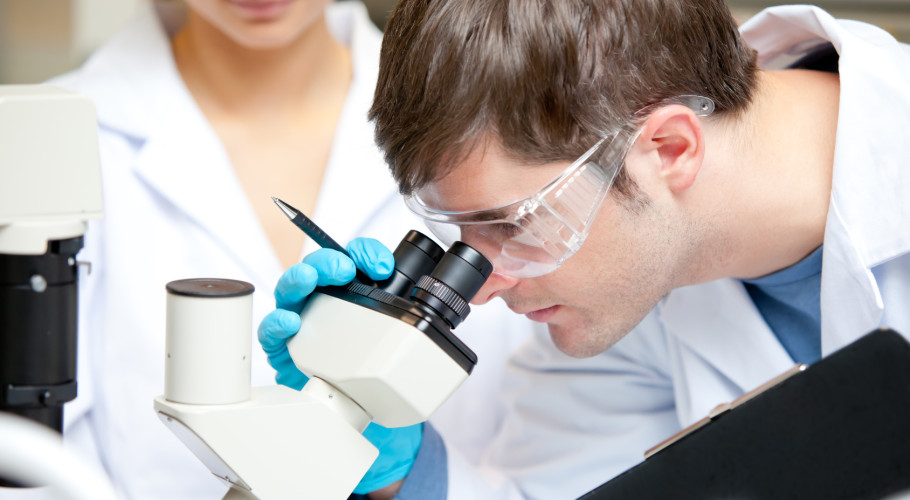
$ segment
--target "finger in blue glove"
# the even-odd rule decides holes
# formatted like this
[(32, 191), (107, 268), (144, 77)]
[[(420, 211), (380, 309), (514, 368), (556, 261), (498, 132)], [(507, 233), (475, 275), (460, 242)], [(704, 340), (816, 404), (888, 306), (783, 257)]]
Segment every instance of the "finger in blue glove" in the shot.
[(276, 371), (276, 382), (300, 390), (308, 379), (295, 365), (287, 350), (286, 343), (300, 328), (299, 314), (307, 298), (317, 286), (342, 285), (349, 283), (356, 274), (355, 264), (373, 279), (384, 279), (390, 275), (394, 267), (394, 259), (391, 251), (375, 239), (357, 238), (348, 245), (347, 251), (351, 257), (332, 249), (320, 249), (306, 256), (303, 262), (290, 267), (279, 279), (274, 292), (277, 309), (265, 317), (259, 326), (258, 337), (271, 365)]
[(314, 290), (318, 283), (319, 271), (311, 265), (304, 263), (299, 263), (292, 266), (285, 271), (279, 279), (274, 290), (274, 296), (276, 300), (276, 306), (281, 309), (299, 313), (307, 296)]
[(366, 494), (384, 487), (406, 477), (412, 468), (422, 441), (423, 433), (423, 423), (405, 427), (393, 428), (387, 428), (371, 422), (363, 434), (379, 451), (379, 456), (354, 490), (358, 494)]
[(394, 266), (394, 257), (392, 252), (385, 246), (377, 240), (370, 238), (357, 238), (348, 243), (347, 250), (351, 258), (355, 263), (357, 268), (363, 270), (371, 279), (378, 280), (388, 278), (392, 273)]
[(283, 309), (276, 309), (267, 315), (260, 324), (258, 330), (258, 339), (263, 349), (267, 355), (269, 364), (276, 370), (276, 382), (296, 390), (301, 390), (309, 378), (296, 367), (287, 349), (287, 339), (297, 333), (301, 323), (299, 314)]

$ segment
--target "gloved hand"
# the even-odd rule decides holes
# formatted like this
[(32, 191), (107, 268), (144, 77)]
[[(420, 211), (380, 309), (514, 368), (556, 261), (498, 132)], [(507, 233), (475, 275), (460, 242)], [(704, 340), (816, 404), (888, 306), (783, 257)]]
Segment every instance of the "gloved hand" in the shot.
[(287, 340), (299, 330), (301, 323), (299, 315), (307, 298), (316, 286), (343, 285), (352, 281), (356, 273), (355, 262), (372, 279), (384, 279), (390, 275), (394, 266), (394, 260), (390, 251), (378, 241), (366, 238), (357, 238), (348, 245), (347, 250), (351, 258), (337, 251), (323, 248), (306, 256), (301, 263), (291, 266), (279, 279), (274, 292), (277, 309), (268, 314), (259, 325), (258, 337), (271, 365), (276, 371), (276, 382), (300, 391), (308, 378), (299, 371), (291, 359), (286, 346)]
[(372, 465), (370, 469), (355, 488), (353, 493), (366, 494), (384, 487), (407, 476), (413, 465), (423, 437), (423, 423), (410, 426), (390, 429), (371, 422), (363, 434), (379, 451), (379, 455)]
[[(300, 313), (307, 298), (317, 286), (348, 284), (354, 277), (358, 267), (372, 279), (379, 280), (389, 277), (394, 267), (394, 259), (390, 250), (376, 240), (367, 238), (356, 238), (346, 248), (351, 258), (337, 251), (329, 249), (320, 249), (306, 256), (303, 262), (290, 267), (279, 279), (274, 293), (277, 309), (268, 314), (259, 325), (258, 337), (271, 365), (276, 371), (276, 382), (300, 391), (308, 379), (296, 366), (291, 358), (286, 345), (289, 338), (296, 334), (301, 325)], [(422, 424), (407, 427), (390, 429), (371, 422), (363, 435), (380, 450), (379, 456), (356, 488), (354, 493), (369, 493), (406, 477), (411, 468), (422, 440), (423, 428)]]

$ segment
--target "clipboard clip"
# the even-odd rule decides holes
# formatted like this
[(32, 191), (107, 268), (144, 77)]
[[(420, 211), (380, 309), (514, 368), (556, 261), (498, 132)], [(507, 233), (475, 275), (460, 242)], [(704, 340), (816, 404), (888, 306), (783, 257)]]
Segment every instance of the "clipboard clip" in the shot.
[(646, 451), (644, 455), (645, 459), (649, 458), (664, 449), (704, 426), (728, 412), (738, 407), (793, 376), (806, 370), (809, 365), (803, 364), (798, 364), (788, 370), (756, 388), (744, 394), (732, 402), (722, 403), (710, 410), (707, 416), (699, 420), (651, 448)]

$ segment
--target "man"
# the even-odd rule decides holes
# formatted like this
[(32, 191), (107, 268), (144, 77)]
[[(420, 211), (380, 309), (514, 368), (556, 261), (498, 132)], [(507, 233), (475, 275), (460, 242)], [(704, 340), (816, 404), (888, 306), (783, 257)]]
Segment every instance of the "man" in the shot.
[(495, 271), (474, 302), (500, 297), (516, 312), (547, 325), (552, 345), (542, 340), (519, 352), (510, 366), (514, 380), (505, 397), (513, 412), (485, 457), (489, 468), (473, 472), (433, 444), (422, 446), (400, 496), (427, 475), (432, 456), (445, 465), (448, 498), (570, 498), (585, 492), (639, 461), (643, 451), (723, 402), (730, 401), (800, 362), (812, 362), (882, 325), (910, 334), (910, 203), (904, 193), (910, 192), (910, 53), (885, 32), (860, 22), (838, 21), (816, 7), (796, 6), (770, 9), (742, 27), (742, 36), (722, 0), (403, 1), (398, 4), (387, 25), (379, 81), (371, 114), (379, 143), (408, 203), (444, 242), (459, 237), (494, 261)]

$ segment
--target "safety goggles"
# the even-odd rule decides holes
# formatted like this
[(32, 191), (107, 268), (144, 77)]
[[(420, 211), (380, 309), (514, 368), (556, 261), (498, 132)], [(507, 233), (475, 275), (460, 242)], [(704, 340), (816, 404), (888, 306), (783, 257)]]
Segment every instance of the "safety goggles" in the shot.
[[(460, 239), (478, 250), (494, 264), (494, 273), (517, 278), (537, 277), (553, 271), (579, 250), (591, 229), (595, 218), (606, 195), (641, 129), (629, 126), (603, 138), (556, 177), (534, 194), (493, 208), (467, 211), (446, 211), (433, 208), (425, 203), (418, 190), (405, 199), (407, 206), (424, 219), (429, 229), (447, 246)], [(687, 106), (700, 116), (708, 116), (714, 109), (714, 103), (709, 99), (696, 96), (683, 96), (660, 103), (660, 105), (679, 104)]]

